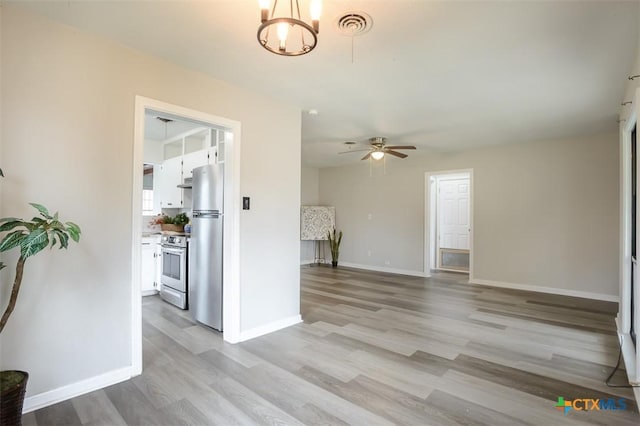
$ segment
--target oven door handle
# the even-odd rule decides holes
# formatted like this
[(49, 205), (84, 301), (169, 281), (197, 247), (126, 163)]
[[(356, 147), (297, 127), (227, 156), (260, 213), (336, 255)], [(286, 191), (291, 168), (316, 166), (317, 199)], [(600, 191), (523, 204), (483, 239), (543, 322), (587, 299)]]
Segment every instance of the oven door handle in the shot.
[(170, 253), (171, 254), (182, 255), (186, 252), (185, 251), (184, 249), (176, 249), (164, 247), (161, 248), (162, 252)]

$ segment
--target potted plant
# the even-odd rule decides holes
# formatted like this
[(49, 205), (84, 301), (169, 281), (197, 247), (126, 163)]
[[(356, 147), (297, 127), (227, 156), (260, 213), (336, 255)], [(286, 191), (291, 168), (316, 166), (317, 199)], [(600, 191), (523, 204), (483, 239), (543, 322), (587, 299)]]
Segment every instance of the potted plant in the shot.
[(340, 244), (342, 239), (343, 233), (342, 231), (339, 231), (338, 235), (336, 235), (336, 230), (334, 227), (333, 231), (328, 231), (328, 236), (329, 244), (331, 252), (332, 260), (332, 267), (336, 268), (338, 266), (339, 250)]
[[(53, 247), (59, 244), (59, 249), (68, 248), (69, 239), (78, 243), (81, 231), (78, 225), (71, 222), (61, 222), (57, 213), (51, 215), (47, 208), (39, 204), (30, 203), (39, 212), (39, 216), (31, 219), (30, 221), (12, 217), (0, 218), (0, 233), (7, 233), (0, 241), (0, 252), (8, 251), (15, 248), (21, 250), (16, 264), (14, 280), (9, 301), (4, 313), (0, 319), (0, 333), (1, 333), (15, 307), (23, 277), (25, 264), (28, 259), (40, 252), (49, 245)], [(28, 373), (15, 370), (0, 371), (0, 425), (20, 425)], [(1, 261), (0, 270), (6, 267)], [(1, 168), (0, 176), (4, 176)]]
[(162, 231), (182, 232), (184, 231), (184, 227), (189, 221), (189, 217), (185, 213), (181, 213), (173, 217), (166, 215), (161, 215), (151, 221), (151, 225), (160, 225)]

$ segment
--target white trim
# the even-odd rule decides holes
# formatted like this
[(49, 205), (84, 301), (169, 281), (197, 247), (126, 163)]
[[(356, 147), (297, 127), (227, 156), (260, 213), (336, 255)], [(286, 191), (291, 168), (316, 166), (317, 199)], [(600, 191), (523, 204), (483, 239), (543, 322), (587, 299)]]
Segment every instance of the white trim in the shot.
[(422, 271), (417, 271), (401, 269), (384, 267), (370, 265), (360, 264), (348, 262), (344, 262), (340, 261), (338, 265), (359, 269), (396, 274), (412, 276), (429, 278), (428, 277), (432, 276)]
[(630, 321), (631, 315), (630, 309), (631, 287), (631, 240), (630, 236), (631, 222), (630, 206), (631, 202), (631, 132), (636, 123), (636, 115), (632, 112), (625, 122), (621, 122), (620, 129), (620, 217), (620, 270), (619, 274), (620, 278), (620, 292), (621, 304), (619, 308), (619, 315), (618, 331), (622, 334), (629, 334), (631, 323)]
[(433, 270), (439, 272), (450, 272), (466, 275), (470, 274), (468, 272), (468, 271), (452, 269), (444, 268), (437, 268)]
[(242, 331), (239, 335), (239, 342), (244, 341), (268, 334), (279, 330), (302, 322), (301, 315), (298, 314), (293, 316), (274, 321), (248, 330)]
[(503, 288), (528, 291), (551, 294), (576, 297), (597, 300), (612, 302), (619, 302), (619, 296), (598, 293), (581, 291), (577, 290), (540, 286), (525, 284), (520, 284), (481, 279), (469, 279), (470, 284)]
[(223, 291), (223, 340), (232, 343), (238, 342), (241, 329), (240, 265), (240, 214), (241, 196), (240, 192), (241, 150), (241, 126), (239, 122), (233, 122), (229, 127), (233, 129), (232, 133), (225, 132), (224, 151), (224, 173), (225, 177), (224, 200), (224, 206), (225, 214), (223, 248), (225, 255), (223, 259), (223, 280), (224, 284)]
[[(638, 365), (636, 361), (636, 352), (633, 343), (629, 334), (622, 334), (618, 333), (624, 362), (627, 373), (628, 380), (630, 384), (636, 386), (640, 385), (640, 381), (632, 373), (638, 370)], [(633, 390), (637, 405), (640, 404), (640, 387), (634, 387)], [(618, 323), (617, 319), (615, 323)]]
[(131, 276), (131, 374), (133, 376), (142, 374), (142, 295), (141, 290), (142, 276), (141, 266), (142, 220), (142, 200), (143, 178), (139, 165), (143, 164), (144, 156), (144, 142), (145, 98), (135, 96), (133, 156), (132, 179), (133, 184), (132, 195), (132, 224), (131, 257), (132, 261)]
[(150, 296), (155, 295), (157, 295), (159, 292), (156, 290), (146, 290), (141, 292), (142, 297)]
[[(640, 89), (636, 89), (634, 95), (634, 103), (628, 114), (620, 124), (620, 181), (619, 185), (620, 195), (620, 226), (619, 245), (620, 249), (619, 272), (620, 282), (619, 286), (620, 298), (619, 310), (616, 320), (618, 332), (622, 339), (622, 351), (628, 376), (630, 382), (640, 382), (640, 338), (638, 338), (634, 348), (630, 337), (631, 323), (631, 286), (631, 270), (632, 266), (631, 257), (632, 248), (631, 243), (631, 178), (631, 134), (638, 121), (640, 96)], [(640, 331), (640, 306), (636, 303), (634, 315), (634, 328), (636, 332)], [(640, 281), (636, 279), (634, 300), (640, 300)], [(638, 226), (640, 223), (640, 210), (636, 210)], [(640, 171), (640, 154), (637, 159), (638, 168)], [(640, 225), (635, 236), (640, 237)], [(640, 187), (640, 174), (637, 178), (638, 187)], [(633, 389), (638, 400), (638, 394), (637, 389)], [(634, 271), (639, 272), (640, 268), (635, 266)]]
[(621, 342), (621, 348), (627, 370), (628, 379), (630, 384), (635, 385), (640, 385), (640, 383), (634, 378), (630, 372), (636, 370), (637, 366), (635, 358), (635, 352), (632, 340), (629, 334), (619, 334), (618, 335)]
[(240, 216), (239, 208), (241, 199), (240, 194), (241, 128), (240, 122), (141, 96), (135, 96), (135, 125), (133, 170), (132, 221), (132, 370), (132, 375), (142, 374), (142, 351), (140, 269), (140, 256), (142, 208), (141, 203), (142, 177), (137, 166), (143, 162), (145, 109), (147, 109), (210, 124), (214, 127), (230, 128), (232, 132), (225, 132), (224, 204), (224, 236), (223, 248), (225, 255), (223, 261), (223, 307), (224, 340), (233, 343), (240, 341), (240, 262), (239, 258)]
[[(471, 231), (469, 237), (469, 278), (473, 279), (474, 263), (474, 171), (471, 167), (470, 169), (462, 169), (425, 172), (424, 189), (425, 193), (424, 202), (425, 202), (424, 209), (424, 256), (423, 260), (424, 270), (424, 276), (429, 277), (431, 270), (437, 270), (437, 261), (433, 264), (432, 260), (433, 256), (431, 245), (431, 188), (430, 181), (431, 177), (438, 177), (444, 175), (452, 175), (452, 178), (464, 177), (468, 176), (470, 183), (469, 208), (469, 223)], [(458, 273), (463, 271), (454, 271)]]
[[(636, 366), (635, 351), (629, 334), (618, 333), (619, 343), (626, 369), (629, 383), (635, 386), (640, 385), (640, 384), (633, 376), (632, 371), (636, 371)], [(634, 387), (633, 390), (637, 405), (640, 405), (640, 387)], [(619, 316), (615, 318), (615, 322), (618, 329), (621, 327)]]
[(300, 263), (301, 267), (303, 265), (305, 265), (315, 264), (315, 261), (311, 259), (307, 259), (309, 260), (301, 260)]
[(116, 370), (74, 383), (67, 385), (45, 392), (25, 398), (23, 409), (23, 414), (48, 406), (97, 390), (128, 380), (132, 377), (132, 372), (130, 367), (120, 369)]

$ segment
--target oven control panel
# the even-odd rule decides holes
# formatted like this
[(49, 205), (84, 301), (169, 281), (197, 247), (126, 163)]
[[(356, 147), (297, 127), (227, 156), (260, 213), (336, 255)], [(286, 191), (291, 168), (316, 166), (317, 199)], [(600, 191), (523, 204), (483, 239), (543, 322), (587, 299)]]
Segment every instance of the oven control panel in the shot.
[(178, 247), (187, 247), (187, 237), (185, 236), (171, 235), (163, 235), (161, 241), (162, 245)]

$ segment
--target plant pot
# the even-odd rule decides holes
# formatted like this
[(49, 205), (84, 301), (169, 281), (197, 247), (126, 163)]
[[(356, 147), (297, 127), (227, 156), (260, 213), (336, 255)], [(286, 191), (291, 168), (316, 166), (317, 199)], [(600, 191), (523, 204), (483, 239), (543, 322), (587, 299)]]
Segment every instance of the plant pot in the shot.
[(28, 373), (22, 371), (10, 370), (5, 371), (0, 371), (0, 426), (20, 426), (21, 424), (23, 405), (28, 377)]
[(331, 264), (332, 262), (332, 267), (335, 268), (337, 268), (338, 264), (338, 261), (332, 261)]
[(161, 230), (164, 231), (178, 232), (180, 233), (184, 232), (184, 225), (166, 224), (161, 224)]

